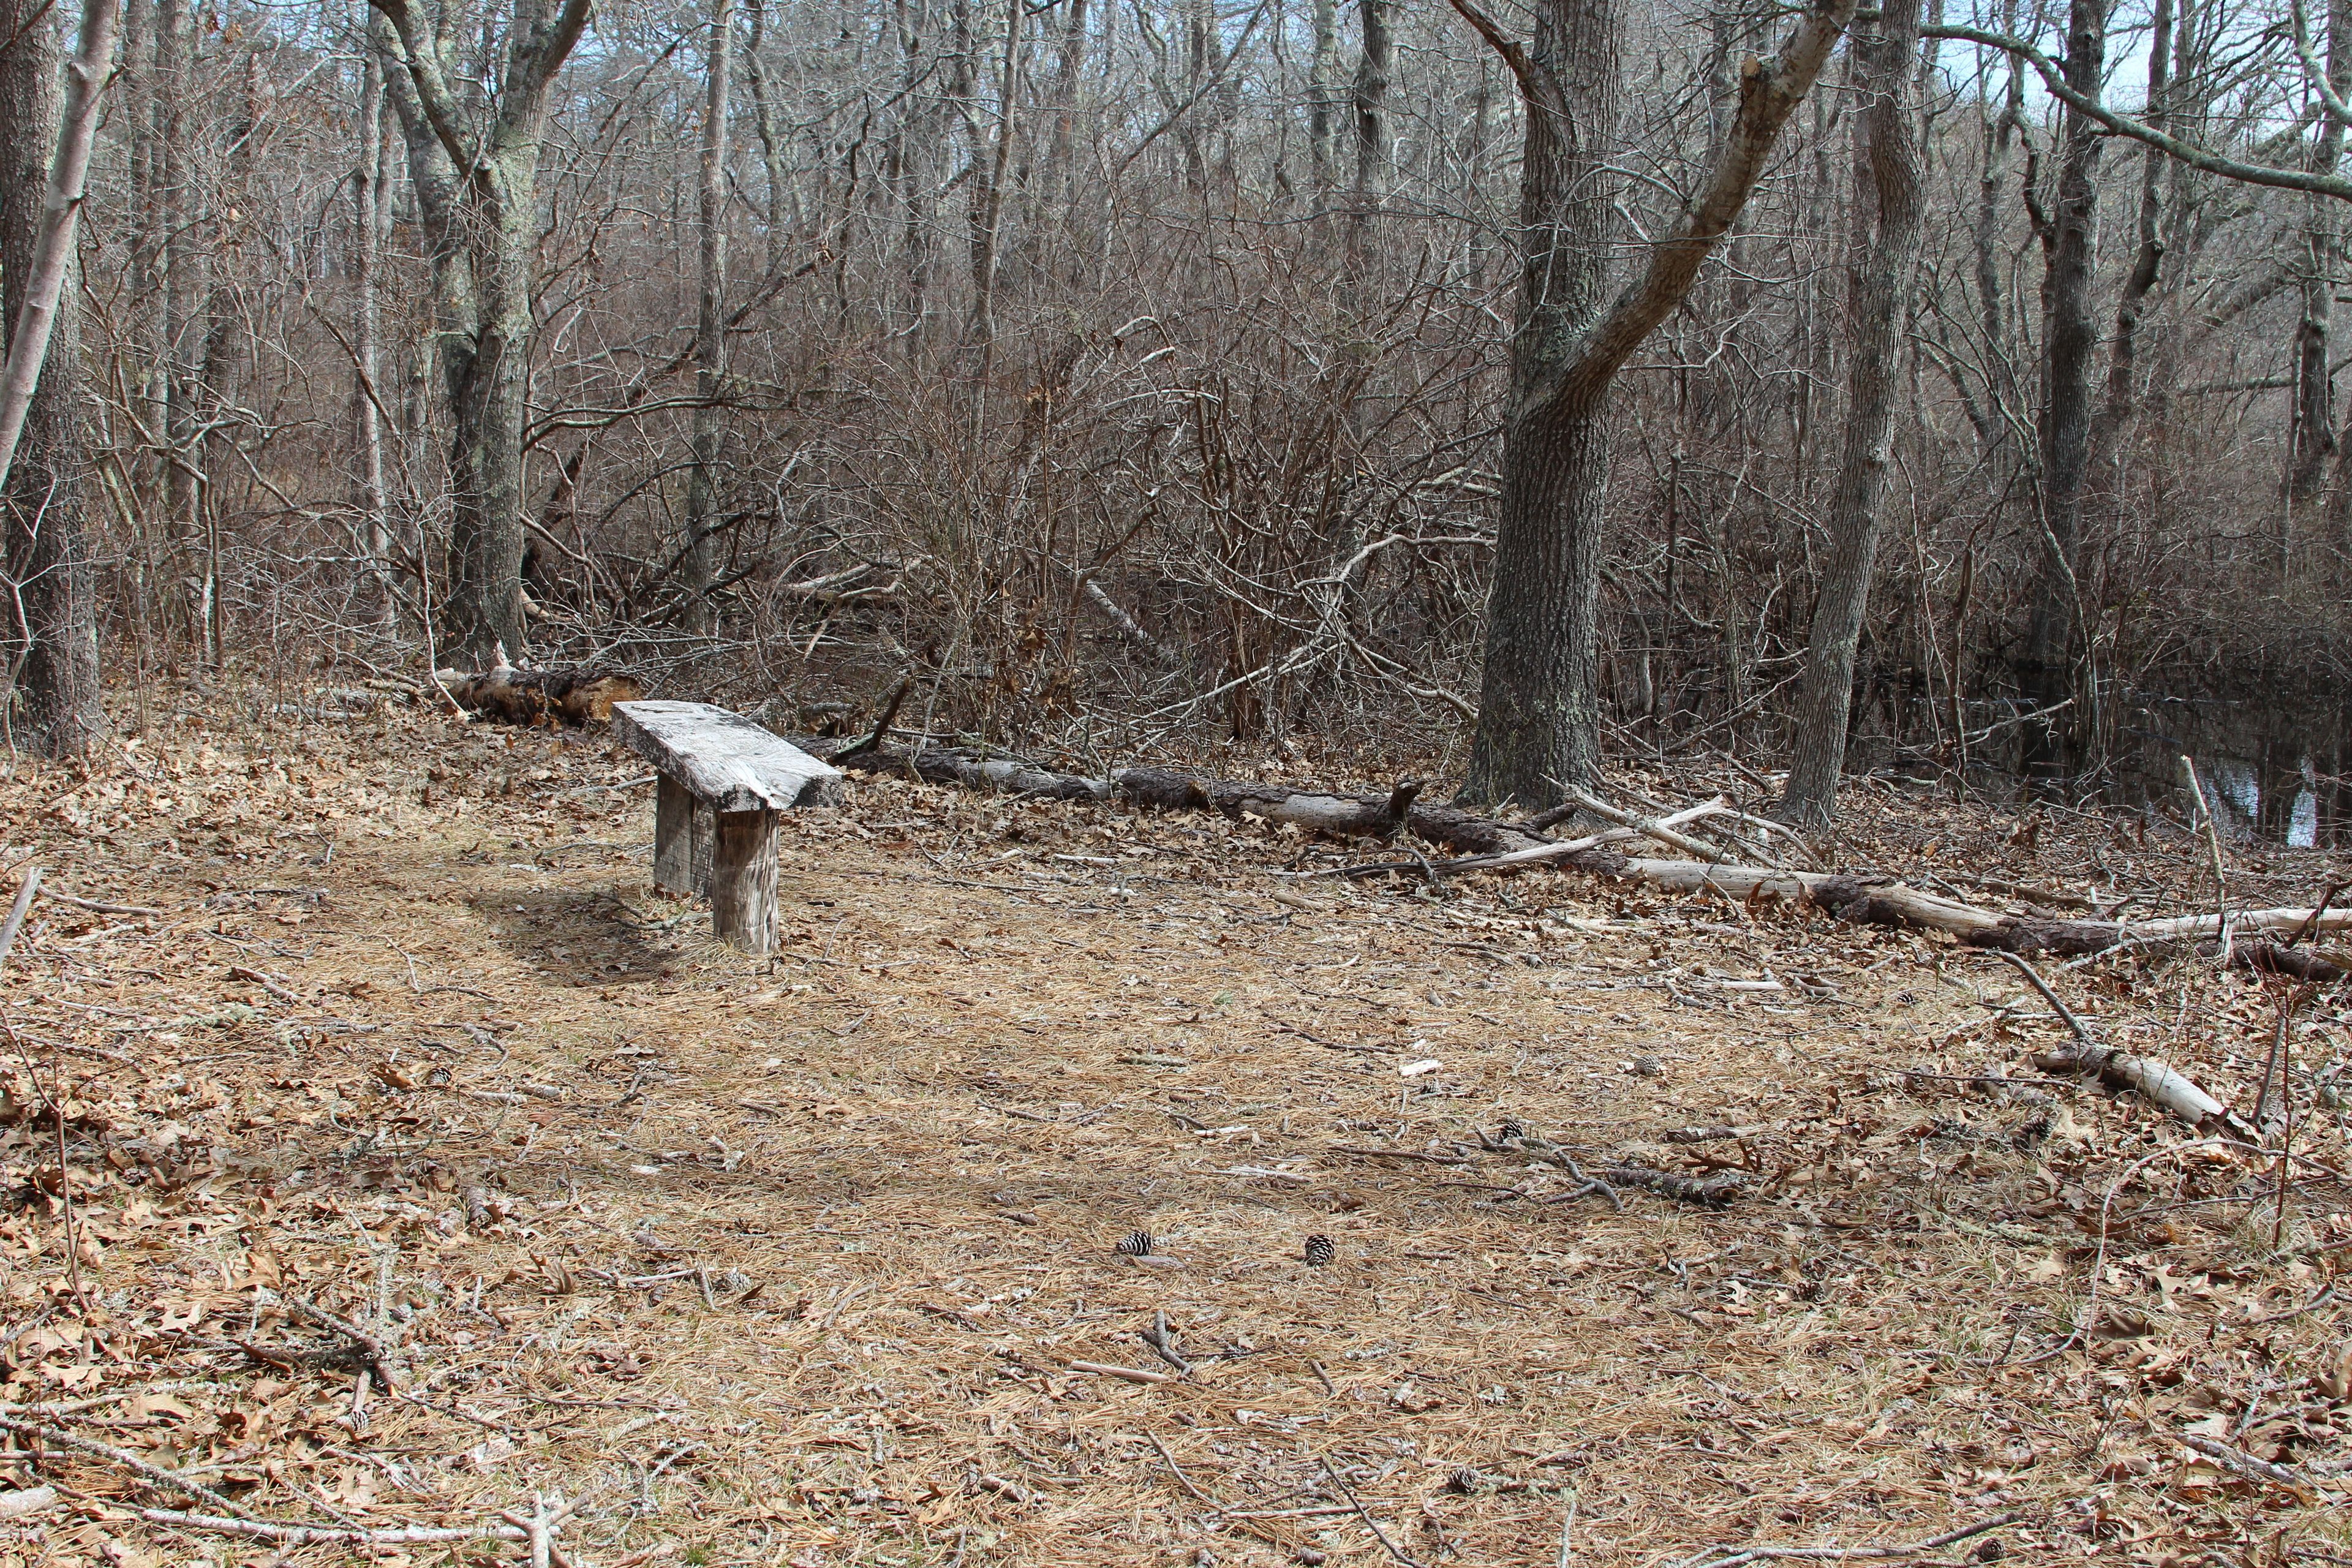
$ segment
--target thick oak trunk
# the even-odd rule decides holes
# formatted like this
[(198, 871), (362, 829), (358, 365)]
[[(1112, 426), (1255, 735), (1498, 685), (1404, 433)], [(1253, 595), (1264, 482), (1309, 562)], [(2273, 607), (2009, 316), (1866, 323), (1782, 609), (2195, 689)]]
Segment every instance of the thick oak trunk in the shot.
[(1501, 499), (1479, 716), (1463, 794), (1471, 802), (1545, 805), (1591, 782), (1599, 760), (1598, 598), (1609, 463), (1610, 390), (1619, 370), (1689, 294), (1704, 262), (1740, 215), (1790, 114), (1810, 91), (1853, 9), (1853, 0), (1814, 0), (1770, 61), (1749, 59), (1741, 75), (1736, 110), (1703, 184), (1671, 229), (1643, 247), (1637, 274), (1605, 303), (1606, 259), (1617, 224), (1617, 144), (1623, 91), (1620, 57), (1629, 19), (1617, 0), (1542, 0), (1530, 42), (1515, 42), (1475, 0), (1453, 4), (1513, 70), (1527, 105), (1520, 210), (1522, 270), (1504, 430)]

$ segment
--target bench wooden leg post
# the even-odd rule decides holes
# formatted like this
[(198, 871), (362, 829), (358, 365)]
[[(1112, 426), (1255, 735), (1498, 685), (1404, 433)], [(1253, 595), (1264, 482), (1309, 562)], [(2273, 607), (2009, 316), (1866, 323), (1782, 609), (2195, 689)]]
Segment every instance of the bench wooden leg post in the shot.
[(709, 815), (701, 811), (693, 795), (681, 784), (665, 773), (659, 779), (657, 788), (654, 879), (656, 886), (676, 894), (690, 897), (698, 893), (707, 869), (708, 851), (697, 856), (698, 841)]
[(778, 926), (776, 811), (718, 813), (709, 881), (715, 934), (744, 952), (764, 955), (776, 950)]

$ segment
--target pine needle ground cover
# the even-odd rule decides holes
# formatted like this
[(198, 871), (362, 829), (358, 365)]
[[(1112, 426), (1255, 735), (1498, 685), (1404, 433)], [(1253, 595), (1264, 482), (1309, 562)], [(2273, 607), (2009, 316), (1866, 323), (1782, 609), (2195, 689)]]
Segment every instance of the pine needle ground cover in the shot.
[[(2014, 972), (1943, 939), (1545, 872), (1434, 887), (1293, 876), (1362, 857), (1258, 825), (854, 780), (845, 808), (784, 818), (784, 952), (754, 960), (710, 942), (708, 909), (651, 891), (652, 787), (609, 743), (394, 711), (310, 722), (190, 708), (79, 773), (21, 765), (0, 790), (8, 883), (37, 863), (50, 889), (0, 974), (0, 1350), (7, 1433), (0, 1560), (63, 1564), (550, 1561), (585, 1563), (1705, 1563), (1769, 1548), (1914, 1548), (1910, 1561), (2344, 1562), (2350, 1377), (2335, 1273), (2352, 1239), (2338, 1092), (2345, 1003), (2175, 952), (2042, 970), (2103, 1042), (2163, 1058), (2248, 1115), (2275, 1040), (2285, 1060), (2263, 1147), (2213, 1135), (2027, 1064), (2066, 1035)], [(2206, 850), (2183, 832), (1865, 793), (1836, 858), (1906, 876), (1979, 874), (2194, 909)], [(2324, 858), (2239, 850), (2232, 899), (2315, 902)], [(1722, 1206), (1623, 1184), (1590, 1191), (1535, 1144), (1581, 1163), (1685, 1175)], [(1696, 795), (1722, 783), (1654, 776), (1643, 787)]]

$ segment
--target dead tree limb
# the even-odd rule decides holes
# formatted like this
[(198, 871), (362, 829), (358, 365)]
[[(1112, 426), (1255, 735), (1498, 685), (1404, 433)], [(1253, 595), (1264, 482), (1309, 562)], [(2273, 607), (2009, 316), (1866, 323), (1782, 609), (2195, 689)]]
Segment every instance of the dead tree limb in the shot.
[[(1438, 875), (1483, 870), (1508, 873), (1554, 863), (1592, 875), (1687, 892), (1712, 890), (1739, 902), (1769, 901), (1812, 905), (1846, 922), (1949, 933), (1965, 945), (2015, 953), (2087, 954), (2147, 944), (2189, 942), (2215, 934), (2218, 917), (2206, 915), (2134, 922), (2068, 921), (1999, 914), (1874, 873), (1803, 871), (1709, 860), (1628, 858), (1610, 847), (1636, 836), (1696, 844), (1674, 827), (1731, 808), (1717, 800), (1647, 823), (1570, 840), (1554, 840), (1527, 823), (1510, 823), (1419, 799), (1420, 784), (1407, 780), (1385, 796), (1330, 794), (1273, 784), (1215, 779), (1167, 768), (1135, 768), (1105, 778), (1061, 773), (975, 749), (927, 747), (908, 754), (883, 752), (876, 736), (856, 742), (797, 734), (785, 737), (810, 753), (849, 769), (1026, 797), (1112, 802), (1158, 811), (1213, 811), (1233, 818), (1252, 817), (1334, 837), (1388, 839), (1405, 830), (1459, 857), (1454, 860), (1395, 862), (1393, 868)], [(2352, 909), (2241, 910), (2229, 917), (2232, 933), (2319, 933), (2352, 930)], [(1360, 875), (1392, 868), (1381, 863), (1341, 872)]]

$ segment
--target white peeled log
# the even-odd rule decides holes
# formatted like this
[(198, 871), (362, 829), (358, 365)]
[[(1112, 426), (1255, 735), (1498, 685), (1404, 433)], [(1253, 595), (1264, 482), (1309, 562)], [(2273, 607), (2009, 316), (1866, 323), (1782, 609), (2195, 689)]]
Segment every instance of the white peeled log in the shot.
[(2137, 1056), (2113, 1048), (2085, 1046), (2063, 1051), (2036, 1054), (2032, 1062), (2038, 1069), (2051, 1073), (2095, 1074), (2112, 1088), (2133, 1089), (2147, 1101), (2200, 1128), (2218, 1122), (2242, 1133), (2250, 1133), (2224, 1105), (2171, 1066), (2153, 1058)]

